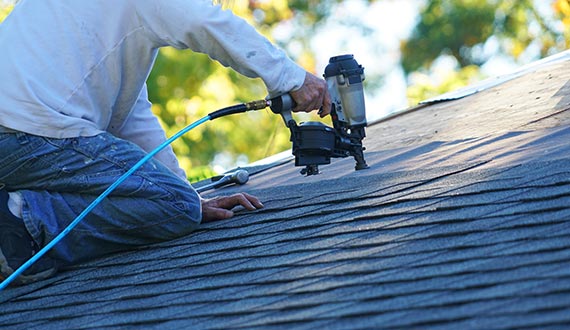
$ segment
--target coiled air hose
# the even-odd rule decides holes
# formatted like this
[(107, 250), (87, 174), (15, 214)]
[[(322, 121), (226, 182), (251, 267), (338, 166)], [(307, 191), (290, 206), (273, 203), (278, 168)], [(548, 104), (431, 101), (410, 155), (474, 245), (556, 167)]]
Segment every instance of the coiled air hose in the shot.
[(174, 135), (150, 152), (120, 177), (79, 214), (64, 230), (51, 241), (16, 270), (0, 284), (0, 291), (4, 289), (13, 281), (30, 267), (53, 247), (57, 244), (83, 220), (96, 206), (139, 168), (159, 152), (176, 140), (193, 129), (209, 120), (213, 120), (225, 116), (244, 112), (252, 110), (261, 110), (271, 105), (271, 100), (259, 100), (227, 107), (213, 112), (187, 126)]

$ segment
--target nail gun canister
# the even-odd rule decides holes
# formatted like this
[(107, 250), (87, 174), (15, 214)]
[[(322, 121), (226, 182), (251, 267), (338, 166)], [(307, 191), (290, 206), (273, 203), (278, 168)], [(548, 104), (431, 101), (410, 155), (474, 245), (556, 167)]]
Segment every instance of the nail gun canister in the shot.
[(294, 142), (293, 153), (296, 157), (295, 166), (330, 164), (330, 156), (332, 155), (335, 147), (335, 134), (333, 129), (320, 122), (307, 122), (298, 126), (297, 136), (296, 134), (297, 141)]
[(364, 68), (355, 60), (353, 55), (341, 55), (330, 58), (329, 63), (325, 69), (324, 77), (327, 82), (328, 89), (331, 96), (331, 101), (340, 121), (344, 123), (347, 127), (354, 128), (366, 126), (366, 117), (363, 88), (364, 74)]

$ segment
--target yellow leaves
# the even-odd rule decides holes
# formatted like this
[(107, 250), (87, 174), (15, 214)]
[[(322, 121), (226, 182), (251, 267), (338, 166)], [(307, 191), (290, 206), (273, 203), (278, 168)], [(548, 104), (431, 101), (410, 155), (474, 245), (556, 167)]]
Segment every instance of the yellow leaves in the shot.
[(286, 20), (292, 18), (293, 14), (289, 7), (288, 1), (284, 0), (278, 0), (270, 1), (258, 0), (249, 2), (252, 3), (252, 7), (267, 13), (272, 13), (273, 18), (272, 16), (271, 20), (280, 20), (278, 21)]
[(185, 101), (185, 111), (186, 115), (190, 118), (194, 117), (199, 116), (200, 110), (202, 107), (202, 98), (197, 96), (193, 96), (193, 97)]
[(271, 1), (265, 0), (249, 0), (249, 9), (252, 16), (254, 24), (259, 31), (267, 37), (271, 39), (273, 29), (282, 22), (287, 21), (293, 18), (294, 14), (289, 5), (288, 1), (280, 0), (275, 0)]
[(316, 64), (316, 60), (313, 54), (307, 51), (303, 51), (297, 60), (298, 64), (306, 70), (310, 72), (315, 73)]
[(9, 4), (0, 4), (0, 24), (5, 19), (12, 10), (13, 9), (13, 5)]
[(229, 4), (224, 6), (224, 8), (232, 10), (233, 13), (241, 17), (251, 23), (255, 25), (263, 31), (262, 25), (266, 24), (271, 25), (278, 22), (290, 19), (293, 17), (293, 12), (289, 9), (288, 1), (284, 0), (275, 0), (271, 1), (263, 0), (228, 0)]
[(526, 50), (526, 43), (524, 43), (519, 40), (512, 40), (512, 44), (510, 50), (511, 55), (516, 59), (518, 59), (521, 54)]
[(554, 1), (553, 6), (554, 11), (558, 16), (561, 20), (567, 30), (569, 30), (570, 28), (570, 0), (558, 0)]
[(234, 14), (241, 17), (247, 21), (251, 23), (253, 20), (253, 18), (249, 9), (249, 1), (247, 0), (227, 0), (223, 7), (225, 9), (231, 10)]
[(566, 0), (555, 0), (552, 6), (555, 12), (556, 13), (566, 19), (570, 18), (570, 1)]
[(161, 55), (162, 55), (167, 58), (170, 59), (174, 60), (175, 59), (180, 55), (180, 51), (175, 48), (171, 47), (164, 47), (160, 49)]
[(199, 94), (206, 98), (216, 99), (221, 104), (228, 104), (234, 100), (235, 98), (234, 86), (228, 75), (220, 74), (212, 74), (204, 81), (200, 89)]
[(159, 119), (160, 118), (163, 110), (162, 106), (157, 104), (153, 104), (151, 107), (151, 110), (155, 116), (156, 115)]
[(179, 164), (180, 168), (185, 169), (191, 169), (192, 167), (192, 163), (190, 158), (188, 157), (183, 156), (181, 157), (177, 157)]
[(249, 14), (248, 5), (248, 0), (230, 0), (225, 2), (229, 2), (230, 3), (226, 6), (223, 7), (226, 8), (231, 9), (234, 14), (241, 16), (248, 16)]

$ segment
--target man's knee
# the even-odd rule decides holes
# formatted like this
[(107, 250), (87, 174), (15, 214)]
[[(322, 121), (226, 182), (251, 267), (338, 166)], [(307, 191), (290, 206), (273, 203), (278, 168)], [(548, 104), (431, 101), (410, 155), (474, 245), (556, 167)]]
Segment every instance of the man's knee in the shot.
[(174, 200), (170, 201), (170, 211), (173, 212), (171, 220), (166, 225), (171, 228), (171, 235), (175, 238), (186, 235), (196, 230), (199, 226), (201, 222), (202, 214), (201, 197), (193, 189), (189, 188), (188, 190), (178, 195)]

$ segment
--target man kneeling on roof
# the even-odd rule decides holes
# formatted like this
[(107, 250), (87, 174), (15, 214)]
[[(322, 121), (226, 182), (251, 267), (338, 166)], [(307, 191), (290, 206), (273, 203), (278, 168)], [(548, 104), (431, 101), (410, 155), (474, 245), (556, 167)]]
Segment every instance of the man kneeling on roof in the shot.
[[(4, 279), (60, 233), (95, 199), (149, 152), (165, 141), (165, 133), (152, 113), (145, 83), (160, 47), (171, 46), (201, 52), (247, 76), (262, 78), (271, 97), (289, 92), (298, 105), (293, 111), (309, 111), (323, 107), (322, 117), (330, 112), (330, 102), (325, 82), (302, 69), (243, 20), (207, 0), (124, 0), (60, 1), (20, 0), (0, 27), (0, 187), (0, 278)], [(211, 199), (202, 199), (190, 185), (171, 148), (166, 148), (137, 170), (96, 207), (60, 242), (15, 280), (17, 285), (50, 277), (61, 267), (110, 253), (186, 235), (196, 229), (200, 223), (233, 217), (232, 208), (239, 205), (251, 211), (263, 207), (258, 198), (244, 193)]]

